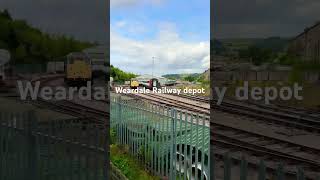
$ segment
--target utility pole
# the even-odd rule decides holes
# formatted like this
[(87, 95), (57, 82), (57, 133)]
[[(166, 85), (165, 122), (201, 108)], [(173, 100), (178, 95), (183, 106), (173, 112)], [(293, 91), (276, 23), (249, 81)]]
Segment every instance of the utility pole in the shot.
[(154, 75), (154, 61), (155, 57), (152, 57), (153, 60), (152, 65), (152, 79)]

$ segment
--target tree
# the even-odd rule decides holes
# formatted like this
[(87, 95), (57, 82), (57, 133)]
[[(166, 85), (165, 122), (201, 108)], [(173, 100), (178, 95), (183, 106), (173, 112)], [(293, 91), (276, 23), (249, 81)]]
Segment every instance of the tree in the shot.
[(18, 59), (22, 59), (26, 57), (27, 56), (27, 52), (24, 46), (22, 45), (20, 45), (16, 50), (15, 54), (15, 58)]
[(112, 65), (109, 67), (111, 67), (111, 71), (110, 74), (112, 78), (113, 76), (114, 80), (114, 81), (118, 82), (122, 82), (127, 81), (131, 79), (136, 77), (138, 75), (136, 75), (132, 73), (128, 73), (123, 71), (118, 68), (117, 68)]
[(12, 20), (12, 18), (10, 14), (6, 8), (3, 12), (0, 12), (0, 16), (10, 20)]
[(79, 41), (74, 39), (74, 38), (63, 35), (52, 35), (42, 32), (38, 29), (31, 26), (24, 20), (16, 20), (12, 19), (8, 11), (0, 12), (0, 47), (9, 50), (12, 55), (12, 59), (15, 63), (36, 62), (45, 63), (55, 58), (59, 58), (65, 56), (71, 52), (77, 52), (81, 51), (86, 48), (92, 47), (94, 45), (92, 43)]
[(269, 49), (260, 48), (256, 46), (251, 46), (247, 48), (249, 49), (242, 50), (239, 52), (239, 56), (242, 58), (246, 58), (250, 59), (253, 64), (258, 65), (259, 65), (265, 62), (269, 62), (273, 56), (273, 52)]
[(195, 76), (190, 75), (186, 77), (183, 79), (186, 81), (192, 82), (196, 81), (197, 77)]

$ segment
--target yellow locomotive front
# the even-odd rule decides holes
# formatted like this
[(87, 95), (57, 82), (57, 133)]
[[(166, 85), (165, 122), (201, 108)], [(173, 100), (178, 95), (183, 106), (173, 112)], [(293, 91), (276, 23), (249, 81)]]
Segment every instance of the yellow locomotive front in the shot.
[(139, 81), (135, 79), (131, 79), (130, 82), (130, 87), (131, 89), (135, 89), (139, 87)]
[(83, 85), (92, 80), (92, 74), (91, 61), (89, 57), (84, 53), (79, 53), (81, 52), (77, 53), (72, 53), (67, 56), (66, 69), (65, 68), (66, 74), (66, 78), (65, 78), (68, 84), (81, 85)]

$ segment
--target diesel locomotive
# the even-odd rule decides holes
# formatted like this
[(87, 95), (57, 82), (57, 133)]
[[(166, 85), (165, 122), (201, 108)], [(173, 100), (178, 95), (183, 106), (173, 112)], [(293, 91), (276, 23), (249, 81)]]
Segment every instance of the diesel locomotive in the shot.
[(86, 53), (80, 52), (75, 52), (67, 55), (65, 63), (65, 80), (67, 84), (80, 85), (86, 85), (88, 81), (92, 81), (92, 69), (91, 60)]

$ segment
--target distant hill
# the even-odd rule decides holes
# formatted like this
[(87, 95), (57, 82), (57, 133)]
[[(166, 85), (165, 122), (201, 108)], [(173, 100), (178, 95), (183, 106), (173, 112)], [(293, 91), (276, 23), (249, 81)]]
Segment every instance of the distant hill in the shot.
[(289, 38), (271, 37), (270, 38), (262, 39), (256, 42), (254, 45), (260, 48), (265, 49), (269, 49), (273, 51), (274, 52), (278, 52), (285, 51), (286, 48), (290, 40)]
[(161, 76), (169, 79), (179, 80), (183, 80), (187, 77), (197, 77), (202, 74), (199, 73), (193, 73), (189, 74), (168, 74)]
[(71, 52), (80, 51), (86, 48), (90, 47), (94, 45), (93, 43), (79, 41), (67, 36), (61, 35), (52, 35), (45, 33), (40, 30), (29, 25), (26, 21), (22, 20), (14, 20), (6, 9), (5, 11), (0, 11), (0, 49), (5, 49), (11, 52), (11, 61), (16, 64), (23, 63), (44, 63), (53, 59), (61, 57), (66, 55)]
[(203, 73), (198, 73), (182, 74), (171, 74), (163, 75), (163, 77), (170, 79), (178, 80), (191, 81), (189, 82), (198, 81), (209, 81), (210, 75), (208, 74), (210, 74), (209, 70), (207, 70)]
[(253, 45), (260, 40), (262, 39), (248, 38), (232, 38), (230, 39), (219, 39), (219, 40), (225, 48), (232, 49), (230, 48), (235, 49), (243, 49)]
[(270, 37), (266, 38), (240, 38), (220, 39), (215, 41), (221, 42), (222, 46), (226, 48), (226, 49), (241, 50), (246, 49), (252, 46), (255, 46), (259, 48), (268, 49), (272, 50), (277, 52), (284, 51), (290, 39), (291, 38), (273, 37)]

